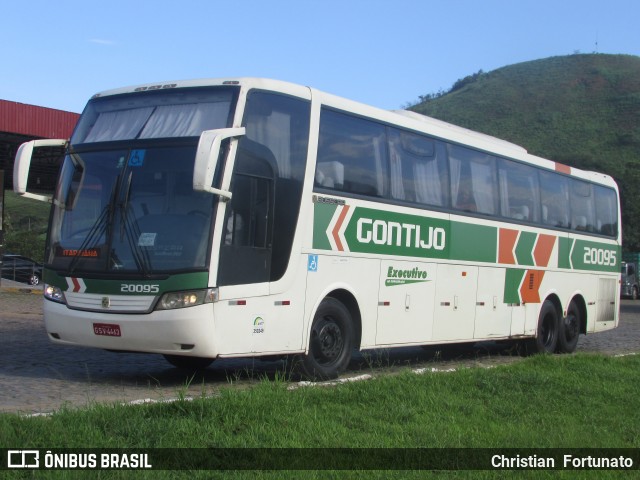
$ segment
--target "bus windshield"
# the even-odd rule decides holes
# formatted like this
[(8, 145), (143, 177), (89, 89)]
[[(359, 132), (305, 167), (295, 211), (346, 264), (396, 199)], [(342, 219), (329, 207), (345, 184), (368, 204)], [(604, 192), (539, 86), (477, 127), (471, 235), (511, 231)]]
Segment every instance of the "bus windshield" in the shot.
[(54, 198), (54, 205), (46, 261), (51, 268), (71, 274), (87, 273), (96, 274), (107, 273), (149, 275), (184, 271), (207, 270), (215, 196), (193, 190), (193, 168), (199, 135), (205, 130), (227, 127), (232, 111), (234, 91), (227, 88), (210, 89), (194, 91), (154, 92), (113, 96), (92, 100), (85, 110), (73, 135), (70, 150), (64, 161)]

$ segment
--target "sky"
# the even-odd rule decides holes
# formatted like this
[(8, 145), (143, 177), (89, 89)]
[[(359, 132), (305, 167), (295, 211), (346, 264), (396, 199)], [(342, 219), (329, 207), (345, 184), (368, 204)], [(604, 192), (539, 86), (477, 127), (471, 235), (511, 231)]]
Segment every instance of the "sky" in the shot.
[(599, 53), (640, 55), (640, 0), (175, 0), (111, 0), (100, 2), (88, 0), (0, 0), (3, 21), (0, 30), (0, 58), (4, 59), (0, 75), (0, 99), (81, 113), (87, 100), (97, 92), (125, 86), (187, 79), (246, 76), (265, 77), (298, 83), (384, 109), (397, 109), (417, 101), (419, 96), (449, 89), (457, 80), (480, 70), (485, 72), (516, 63), (575, 53)]

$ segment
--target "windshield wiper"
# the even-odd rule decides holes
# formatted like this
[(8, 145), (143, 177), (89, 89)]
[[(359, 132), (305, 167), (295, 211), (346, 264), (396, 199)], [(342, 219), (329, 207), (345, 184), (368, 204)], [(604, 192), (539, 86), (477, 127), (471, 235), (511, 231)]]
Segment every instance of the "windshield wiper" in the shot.
[(138, 270), (146, 277), (150, 276), (151, 262), (148, 252), (140, 246), (139, 241), (141, 234), (137, 220), (134, 215), (132, 222), (129, 215), (129, 199), (133, 172), (129, 172), (126, 182), (122, 201), (119, 205), (121, 210), (121, 231), (120, 229), (121, 242), (125, 235)]
[(75, 253), (69, 265), (68, 269), (69, 275), (74, 272), (80, 260), (83, 256), (83, 252), (85, 252), (89, 249), (95, 248), (104, 233), (106, 239), (109, 237), (108, 230), (112, 222), (114, 212), (113, 205), (113, 201), (119, 188), (120, 178), (119, 174), (113, 187), (109, 200), (102, 210), (100, 214), (90, 228), (84, 240), (79, 248)]

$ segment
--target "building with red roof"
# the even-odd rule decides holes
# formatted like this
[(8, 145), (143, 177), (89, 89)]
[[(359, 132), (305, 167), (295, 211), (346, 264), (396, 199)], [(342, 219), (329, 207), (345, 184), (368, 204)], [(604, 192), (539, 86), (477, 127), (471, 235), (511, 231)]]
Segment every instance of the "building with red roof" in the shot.
[[(69, 138), (79, 118), (79, 114), (65, 111), (4, 100), (0, 100), (0, 170), (4, 170), (4, 184), (6, 189), (12, 189), (12, 182), (13, 164), (17, 150), (22, 143), (35, 139), (48, 138)], [(62, 154), (62, 148), (48, 148), (38, 152), (33, 161), (33, 171), (30, 180), (30, 187), (51, 193), (56, 180)]]

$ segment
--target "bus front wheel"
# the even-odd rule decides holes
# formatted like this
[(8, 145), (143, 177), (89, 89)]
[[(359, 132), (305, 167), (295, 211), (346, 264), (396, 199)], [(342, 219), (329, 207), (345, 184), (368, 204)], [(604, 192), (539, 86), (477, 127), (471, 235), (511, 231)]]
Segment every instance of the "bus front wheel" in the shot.
[(304, 375), (313, 380), (326, 380), (335, 378), (346, 369), (351, 358), (351, 353), (353, 346), (353, 325), (350, 313), (343, 303), (332, 297), (327, 297), (321, 303), (314, 317), (311, 328), (308, 354), (303, 356), (301, 365)]

